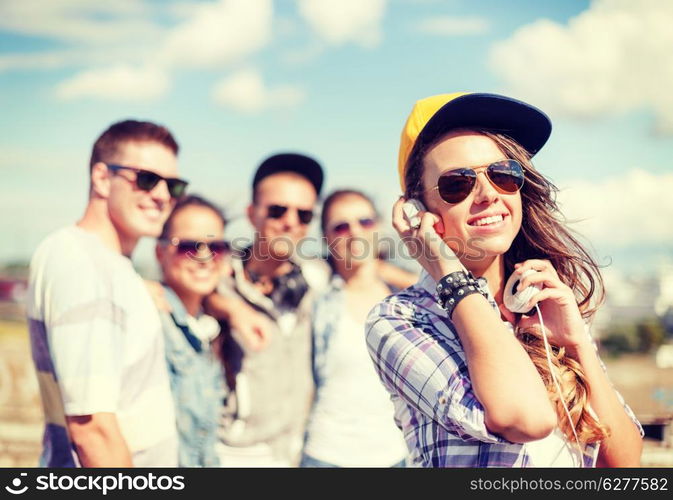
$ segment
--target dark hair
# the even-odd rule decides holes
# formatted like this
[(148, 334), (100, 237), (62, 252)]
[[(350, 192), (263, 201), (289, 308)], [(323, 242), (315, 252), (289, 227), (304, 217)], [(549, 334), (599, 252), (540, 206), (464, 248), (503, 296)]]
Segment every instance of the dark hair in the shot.
[[(605, 298), (603, 284), (598, 264), (568, 228), (556, 202), (558, 188), (535, 169), (530, 160), (531, 156), (522, 146), (506, 135), (487, 130), (468, 130), (491, 138), (507, 158), (517, 160), (525, 169), (525, 182), (520, 192), (522, 201), (522, 226), (504, 257), (506, 277), (513, 272), (514, 264), (529, 259), (549, 259), (562, 281), (574, 291), (577, 303), (584, 318), (591, 318)], [(609, 431), (598, 422), (586, 416), (587, 397), (574, 398), (576, 394), (586, 394), (589, 389), (581, 368), (557, 348), (552, 356), (557, 374), (574, 373), (574, 381), (565, 376), (561, 383), (564, 388), (564, 399), (577, 420), (581, 417), (583, 424), (579, 429), (585, 443), (605, 438)], [(426, 147), (412, 151), (405, 175), (405, 197), (419, 199), (424, 202), (423, 163), (427, 152), (444, 139), (444, 135)], [(557, 397), (553, 386), (548, 383), (549, 373), (544, 352), (536, 348), (541, 337), (538, 331), (521, 331), (517, 329), (516, 333), (546, 384), (551, 399), (555, 402)], [(567, 439), (574, 440), (569, 427), (565, 424), (561, 426)], [(565, 422), (566, 417), (560, 406), (555, 403), (560, 422)]]
[(90, 169), (98, 162), (108, 163), (118, 152), (120, 145), (130, 142), (154, 142), (162, 145), (171, 150), (176, 157), (179, 151), (179, 146), (170, 131), (165, 127), (151, 122), (131, 120), (126, 120), (113, 124), (98, 137), (93, 146), (90, 162)]
[(179, 199), (165, 222), (158, 240), (166, 239), (170, 236), (172, 222), (176, 215), (182, 210), (189, 207), (201, 207), (211, 210), (217, 216), (224, 226), (226, 226), (227, 221), (221, 208), (204, 198), (197, 195), (189, 195)]
[(356, 196), (361, 198), (370, 204), (378, 219), (378, 213), (375, 205), (371, 198), (359, 190), (351, 189), (343, 189), (334, 191), (328, 195), (326, 199), (323, 201), (321, 213), (321, 230), (324, 236), (326, 232), (327, 226), (327, 215), (331, 206), (340, 199), (347, 196)]

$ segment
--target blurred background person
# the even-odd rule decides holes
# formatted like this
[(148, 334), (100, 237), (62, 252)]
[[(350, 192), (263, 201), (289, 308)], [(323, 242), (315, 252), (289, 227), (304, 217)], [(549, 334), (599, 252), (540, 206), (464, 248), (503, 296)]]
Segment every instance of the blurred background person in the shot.
[(79, 221), (53, 233), (41, 243), (32, 260), (27, 309), (33, 358), (37, 372), (45, 415), (45, 425), (41, 465), (52, 467), (141, 467), (177, 465), (177, 440), (172, 400), (164, 357), (164, 346), (160, 321), (151, 297), (130, 260), (140, 237), (158, 236), (177, 199), (183, 196), (188, 183), (178, 177), (178, 144), (168, 129), (155, 123), (127, 120), (112, 124), (94, 143), (89, 166), (89, 197), (84, 215)]
[(316, 291), (324, 289), (329, 275), (327, 267), (321, 259), (302, 259), (298, 249), (307, 235), (323, 180), (323, 170), (319, 163), (308, 156), (293, 153), (273, 155), (261, 163), (254, 176), (252, 186), (252, 199), (247, 215), (255, 231), (253, 244), (232, 257), (232, 272), (208, 301), (209, 310), (218, 318), (232, 313), (221, 309), (221, 297), (235, 297), (265, 316), (271, 325), (270, 334), (260, 343), (251, 343), (232, 322), (230, 332), (223, 336), (222, 353), (229, 391), (219, 432), (218, 453), (223, 467), (286, 467), (298, 465), (307, 416), (310, 409), (314, 391), (311, 368), (311, 313)]
[(323, 203), (321, 226), (330, 252), (328, 259), (333, 272), (329, 288), (316, 302), (313, 317), (313, 361), (316, 396), (309, 420), (301, 466), (306, 467), (344, 467), (403, 466), (407, 450), (402, 433), (394, 423), (394, 407), (387, 392), (379, 380), (366, 348), (364, 333), (364, 322), (369, 311), (377, 302), (394, 292), (390, 285), (381, 278), (380, 267), (374, 236), (379, 229), (379, 217), (371, 200), (361, 192), (353, 190), (334, 191)]
[(179, 445), (179, 466), (184, 467), (211, 467), (220, 465), (215, 451), (216, 435), (219, 414), (225, 394), (224, 373), (220, 362), (213, 349), (213, 343), (220, 331), (218, 321), (202, 312), (202, 300), (214, 291), (221, 278), (229, 252), (229, 245), (224, 239), (225, 218), (221, 210), (212, 203), (198, 196), (192, 195), (179, 200), (164, 226), (156, 247), (156, 254), (162, 273), (163, 298), (168, 304), (160, 313), (165, 339), (165, 352), (175, 406)]

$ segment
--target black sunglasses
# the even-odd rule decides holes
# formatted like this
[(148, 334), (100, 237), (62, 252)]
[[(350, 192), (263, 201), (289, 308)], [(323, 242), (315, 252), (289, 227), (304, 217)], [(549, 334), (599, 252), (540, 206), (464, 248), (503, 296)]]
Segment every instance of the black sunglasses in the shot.
[(160, 241), (166, 244), (169, 244), (176, 247), (176, 254), (183, 256), (195, 256), (202, 252), (209, 252), (213, 258), (220, 257), (231, 252), (231, 247), (229, 242), (225, 240), (204, 241), (188, 240), (180, 240), (176, 237), (171, 239), (161, 239)]
[[(331, 226), (329, 231), (339, 236), (347, 234), (351, 229), (353, 223), (355, 222), (342, 221)], [(362, 229), (370, 229), (376, 225), (377, 219), (370, 217), (365, 218), (361, 218), (356, 221)]]
[(487, 166), (474, 168), (460, 168), (449, 171), (440, 176), (435, 187), (430, 189), (438, 189), (440, 197), (448, 203), (458, 203), (466, 199), (474, 188), (477, 178), (477, 170), (485, 170), (486, 176), (494, 187), (502, 193), (511, 194), (515, 193), (521, 189), (524, 183), (524, 169), (518, 161), (509, 159), (495, 162)]
[(141, 169), (119, 165), (111, 164), (106, 165), (112, 172), (116, 172), (120, 170), (128, 170), (136, 173), (135, 183), (138, 188), (145, 191), (150, 191), (162, 180), (166, 181), (169, 193), (172, 198), (179, 198), (184, 195), (189, 181), (177, 178), (165, 178), (153, 172)]
[[(282, 217), (287, 211), (290, 207), (287, 206), (277, 205), (276, 204), (267, 206), (267, 218), (278, 219)], [(314, 215), (312, 210), (297, 209), (298, 218), (301, 223), (305, 225), (309, 224), (312, 220)]]

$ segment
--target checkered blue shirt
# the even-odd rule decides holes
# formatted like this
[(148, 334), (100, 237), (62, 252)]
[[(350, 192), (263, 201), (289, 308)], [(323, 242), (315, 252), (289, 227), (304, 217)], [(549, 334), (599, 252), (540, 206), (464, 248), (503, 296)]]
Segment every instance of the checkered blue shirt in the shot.
[[(484, 408), (475, 396), (468, 372), (466, 357), (454, 326), (443, 309), (438, 305), (435, 292), (436, 282), (424, 271), (417, 284), (383, 300), (370, 312), (366, 327), (367, 345), (380, 379), (391, 395), (395, 408), (395, 421), (402, 430), (411, 453), (408, 462), (412, 465), (426, 467), (523, 467), (533, 465), (525, 445), (510, 442), (486, 429)], [(583, 461), (585, 467), (595, 466), (598, 444), (589, 444)], [(490, 304), (497, 310), (497, 306), (489, 290), (485, 279), (479, 278), (479, 287), (487, 293)], [(640, 425), (630, 409), (625, 405), (626, 410), (640, 430)], [(506, 324), (511, 331), (513, 326)]]

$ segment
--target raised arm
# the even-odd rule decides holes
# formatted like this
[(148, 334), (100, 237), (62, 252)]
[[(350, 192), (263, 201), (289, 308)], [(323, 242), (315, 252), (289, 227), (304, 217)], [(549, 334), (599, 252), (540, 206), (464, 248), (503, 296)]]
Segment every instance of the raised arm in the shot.
[(541, 439), (547, 436), (557, 426), (557, 416), (552, 406), (546, 389), (535, 367), (519, 341), (510, 332), (502, 333), (504, 328), (501, 320), (484, 297), (476, 294), (468, 297), (459, 303), (453, 315), (453, 320), (465, 351), (471, 380), (477, 397), (482, 403), (485, 409), (486, 426), (493, 432), (501, 435), (510, 441), (520, 443)]
[(233, 338), (246, 350), (255, 351), (261, 351), (268, 345), (273, 331), (273, 326), (269, 318), (256, 310), (243, 300), (233, 295), (229, 295), (213, 292), (204, 301), (204, 307), (206, 312), (217, 319), (229, 322)]

